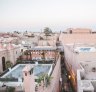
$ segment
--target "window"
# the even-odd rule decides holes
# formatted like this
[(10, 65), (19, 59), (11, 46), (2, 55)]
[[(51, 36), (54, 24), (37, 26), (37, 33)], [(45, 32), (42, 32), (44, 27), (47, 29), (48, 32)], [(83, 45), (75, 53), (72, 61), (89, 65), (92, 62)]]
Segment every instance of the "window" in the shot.
[(21, 52), (23, 52), (23, 49), (21, 49)]
[(31, 76), (32, 72), (33, 74), (33, 68), (29, 71)]
[(27, 73), (25, 73), (25, 76), (27, 76)]

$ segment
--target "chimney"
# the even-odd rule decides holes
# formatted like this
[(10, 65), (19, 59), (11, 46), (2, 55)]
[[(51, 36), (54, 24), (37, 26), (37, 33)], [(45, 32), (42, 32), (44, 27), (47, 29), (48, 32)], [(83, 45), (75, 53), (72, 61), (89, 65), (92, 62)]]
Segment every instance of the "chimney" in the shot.
[(24, 88), (25, 92), (35, 92), (35, 76), (33, 74), (33, 66), (29, 65), (26, 65), (24, 69), (23, 70), (24, 85)]

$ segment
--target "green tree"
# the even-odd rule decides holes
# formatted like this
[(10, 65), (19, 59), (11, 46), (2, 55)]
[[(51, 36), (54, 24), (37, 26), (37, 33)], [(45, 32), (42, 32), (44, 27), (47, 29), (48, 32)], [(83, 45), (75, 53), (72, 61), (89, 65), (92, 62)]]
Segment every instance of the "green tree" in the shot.
[(41, 74), (36, 81), (40, 86), (41, 82), (41, 81), (45, 82), (46, 88), (49, 84), (50, 86), (51, 81), (53, 77), (49, 76), (51, 75), (45, 74)]
[(52, 31), (49, 27), (45, 27), (44, 30), (44, 32), (47, 40), (47, 36), (51, 36), (49, 35), (53, 32)]

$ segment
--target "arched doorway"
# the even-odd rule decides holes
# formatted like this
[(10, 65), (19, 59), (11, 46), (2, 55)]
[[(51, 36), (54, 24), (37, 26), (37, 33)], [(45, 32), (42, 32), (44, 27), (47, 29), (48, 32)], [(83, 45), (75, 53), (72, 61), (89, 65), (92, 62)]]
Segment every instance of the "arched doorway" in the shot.
[(3, 71), (6, 70), (5, 59), (5, 57), (2, 57), (2, 65)]

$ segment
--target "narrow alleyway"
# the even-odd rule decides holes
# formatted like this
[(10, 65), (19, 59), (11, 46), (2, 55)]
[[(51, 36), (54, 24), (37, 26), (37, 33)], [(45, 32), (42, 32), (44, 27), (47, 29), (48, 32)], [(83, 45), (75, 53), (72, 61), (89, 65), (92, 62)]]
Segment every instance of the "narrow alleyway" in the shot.
[(64, 64), (64, 58), (61, 58), (61, 71), (62, 83), (62, 91), (60, 92), (75, 92), (71, 84), (70, 77), (68, 74), (67, 70)]

